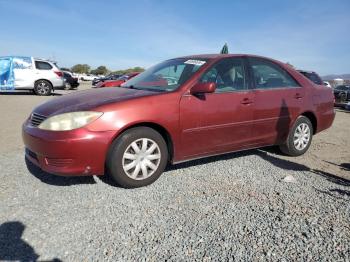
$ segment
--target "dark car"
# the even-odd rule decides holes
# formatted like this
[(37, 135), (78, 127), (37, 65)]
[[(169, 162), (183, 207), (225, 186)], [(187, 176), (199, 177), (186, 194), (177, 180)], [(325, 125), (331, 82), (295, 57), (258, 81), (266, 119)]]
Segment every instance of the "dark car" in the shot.
[(350, 85), (340, 85), (336, 87), (335, 87), (333, 91), (336, 102), (343, 103), (350, 101)]
[(298, 72), (302, 74), (310, 80), (317, 85), (325, 85), (322, 80), (320, 76), (315, 72), (313, 71), (297, 70)]
[(102, 82), (112, 80), (116, 80), (123, 75), (117, 74), (112, 74), (114, 75), (110, 75), (108, 76), (95, 79), (92, 81), (92, 85), (95, 86), (99, 83)]
[(64, 71), (63, 73), (63, 77), (65, 81), (65, 88), (68, 89), (76, 89), (79, 85), (78, 78), (71, 76), (73, 75), (69, 72)]
[(330, 88), (313, 84), (298, 72), (283, 63), (267, 58), (250, 55), (216, 54), (181, 57), (168, 60), (154, 66), (124, 83), (121, 87), (92, 89), (55, 98), (35, 108), (23, 125), (23, 138), (26, 150), (26, 158), (47, 172), (67, 176), (87, 176), (108, 174), (120, 185), (127, 188), (149, 185), (158, 179), (167, 165), (220, 154), (274, 145), (278, 145), (282, 151), (291, 156), (300, 156), (308, 150), (314, 135), (331, 126), (335, 116), (333, 94)]

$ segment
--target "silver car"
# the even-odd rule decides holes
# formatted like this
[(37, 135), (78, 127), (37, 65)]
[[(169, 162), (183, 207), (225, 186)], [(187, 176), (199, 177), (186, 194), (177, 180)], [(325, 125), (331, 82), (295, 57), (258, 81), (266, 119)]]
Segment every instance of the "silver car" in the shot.
[(12, 56), (14, 57), (0, 57), (0, 66), (2, 64), (7, 66), (7, 82), (5, 77), (1, 84), (2, 86), (1, 90), (29, 90), (27, 89), (33, 90), (35, 94), (42, 96), (46, 95), (50, 95), (54, 89), (63, 88), (66, 86), (64, 81), (63, 74), (59, 68), (53, 62), (41, 59), (38, 59), (31, 57)]

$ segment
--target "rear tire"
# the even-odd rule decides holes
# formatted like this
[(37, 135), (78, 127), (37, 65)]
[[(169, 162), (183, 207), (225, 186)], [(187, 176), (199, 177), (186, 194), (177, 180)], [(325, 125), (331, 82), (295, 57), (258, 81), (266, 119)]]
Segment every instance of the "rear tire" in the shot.
[(70, 83), (66, 82), (65, 85), (64, 89), (67, 90), (73, 89), (72, 88), (72, 87)]
[(282, 152), (288, 155), (293, 156), (298, 156), (302, 155), (307, 151), (311, 144), (312, 140), (313, 131), (313, 127), (311, 122), (307, 117), (303, 116), (299, 116), (294, 124), (293, 128), (291, 129), (286, 141), (285, 144), (281, 145), (280, 148)]
[(346, 103), (347, 99), (347, 94), (345, 93), (340, 93), (339, 95), (340, 99), (340, 103)]
[(136, 127), (128, 130), (124, 133), (112, 143), (106, 162), (107, 173), (119, 186), (126, 188), (134, 188), (146, 186), (156, 181), (160, 176), (166, 167), (168, 160), (168, 150), (167, 145), (163, 137), (158, 132), (151, 128), (147, 127)]
[(43, 96), (47, 96), (51, 95), (53, 89), (51, 83), (45, 80), (37, 80), (34, 87), (34, 92), (36, 95)]

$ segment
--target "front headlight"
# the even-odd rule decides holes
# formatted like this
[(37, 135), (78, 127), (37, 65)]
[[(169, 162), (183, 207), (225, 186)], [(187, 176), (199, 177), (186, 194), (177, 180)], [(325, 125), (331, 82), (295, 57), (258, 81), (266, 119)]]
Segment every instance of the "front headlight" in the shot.
[(56, 115), (48, 118), (41, 123), (38, 127), (39, 129), (55, 131), (66, 131), (76, 129), (84, 126), (90, 123), (98, 118), (103, 114), (102, 112), (86, 111), (80, 111), (82, 112), (77, 112), (67, 113)]

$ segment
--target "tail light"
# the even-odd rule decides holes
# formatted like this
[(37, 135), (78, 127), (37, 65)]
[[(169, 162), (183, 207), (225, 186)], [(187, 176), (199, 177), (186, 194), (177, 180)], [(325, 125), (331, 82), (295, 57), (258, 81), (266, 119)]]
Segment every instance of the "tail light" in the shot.
[(60, 71), (54, 71), (55, 74), (60, 77), (63, 77), (63, 73)]

